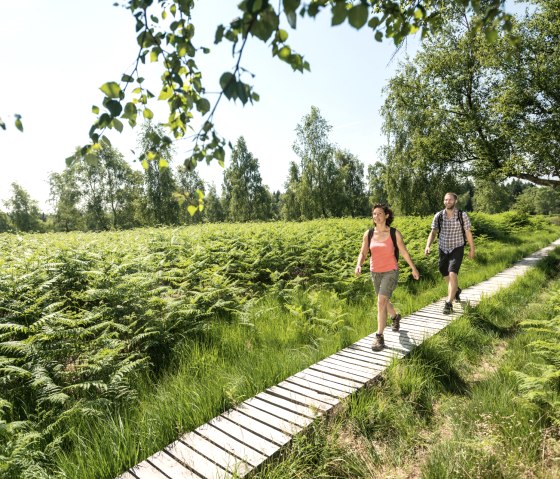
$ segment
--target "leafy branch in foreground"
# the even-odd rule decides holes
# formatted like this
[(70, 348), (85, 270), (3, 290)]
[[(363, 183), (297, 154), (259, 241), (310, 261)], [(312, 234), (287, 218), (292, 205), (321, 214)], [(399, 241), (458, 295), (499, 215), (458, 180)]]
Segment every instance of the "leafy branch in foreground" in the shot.
[[(226, 141), (218, 135), (213, 120), (216, 109), (223, 96), (230, 100), (239, 100), (243, 105), (259, 100), (258, 93), (242, 78), (244, 71), (241, 62), (247, 40), (252, 36), (268, 44), (273, 56), (289, 64), (295, 72), (309, 70), (309, 63), (287, 43), (289, 33), (282, 27), (284, 21), (294, 30), (297, 25), (297, 16), (315, 18), (322, 10), (329, 9), (333, 26), (346, 22), (358, 30), (366, 26), (371, 29), (377, 42), (390, 37), (398, 46), (408, 35), (421, 31), (422, 38), (441, 29), (447, 9), (456, 8), (475, 13), (478, 19), (478, 28), (484, 30), (488, 38), (496, 38), (498, 29), (511, 30), (511, 16), (505, 13), (502, 0), (455, 0), (451, 1), (437, 0), (412, 1), (368, 0), (353, 1), (341, 0), (284, 0), (275, 6), (268, 0), (242, 0), (238, 6), (240, 15), (227, 25), (218, 25), (215, 34), (215, 44), (226, 40), (232, 43), (232, 53), (237, 60), (233, 71), (225, 71), (220, 78), (221, 91), (213, 107), (207, 95), (202, 76), (195, 59), (198, 52), (207, 54), (211, 51), (205, 47), (197, 47), (193, 41), (195, 34), (194, 12), (196, 0), (129, 0), (122, 4), (135, 18), (139, 52), (132, 72), (123, 74), (120, 83), (111, 80), (100, 87), (105, 96), (102, 101), (103, 111), (95, 105), (92, 111), (99, 116), (89, 131), (91, 143), (80, 148), (80, 155), (86, 158), (98, 150), (100, 143), (111, 144), (104, 133), (107, 128), (122, 132), (124, 119), (134, 128), (140, 114), (150, 121), (155, 115), (148, 105), (154, 97), (168, 103), (169, 115), (164, 125), (169, 132), (158, 137), (159, 144), (168, 145), (174, 140), (185, 139), (192, 140), (192, 147), (184, 159), (185, 167), (194, 168), (200, 160), (224, 162)], [(155, 93), (144, 87), (140, 69), (148, 60), (162, 64), (160, 91)], [(139, 161), (157, 159), (157, 155), (144, 154)], [(135, 84), (131, 94), (126, 91)], [(189, 130), (196, 133), (187, 135)]]

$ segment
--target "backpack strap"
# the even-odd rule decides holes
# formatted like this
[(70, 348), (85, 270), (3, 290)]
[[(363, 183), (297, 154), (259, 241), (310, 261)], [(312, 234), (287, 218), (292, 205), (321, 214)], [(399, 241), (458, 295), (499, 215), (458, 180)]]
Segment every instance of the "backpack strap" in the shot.
[[(399, 260), (399, 251), (397, 243), (396, 234), (396, 228), (392, 227), (390, 227), (390, 235), (393, 242), (394, 248), (394, 254), (397, 261)], [(368, 231), (368, 251), (374, 232), (374, 228), (370, 228)]]
[[(467, 242), (466, 239), (466, 235), (464, 227), (463, 211), (459, 209), (457, 209), (458, 213), (458, 217), (461, 227), (462, 234), (463, 236), (465, 246)], [(437, 219), (438, 233), (438, 238), (440, 234), (442, 226), (443, 218), (443, 214), (445, 214), (445, 210), (443, 210), (438, 213)]]
[(399, 257), (399, 251), (397, 243), (396, 232), (397, 231), (396, 228), (392, 227), (390, 227), (390, 235), (393, 242), (394, 248), (394, 254), (397, 261), (398, 263)]

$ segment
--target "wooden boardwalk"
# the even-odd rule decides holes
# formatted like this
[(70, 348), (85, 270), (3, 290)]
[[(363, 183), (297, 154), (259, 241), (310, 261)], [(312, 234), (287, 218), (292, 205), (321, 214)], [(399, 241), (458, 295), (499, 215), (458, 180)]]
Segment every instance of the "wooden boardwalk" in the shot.
[(548, 247), (538, 251), (488, 280), (463, 290), (461, 296), (462, 304), (454, 303), (454, 313), (449, 315), (442, 314), (444, 299), (427, 306), (402, 319), (400, 332), (385, 331), (386, 348), (379, 352), (371, 352), (372, 334), (258, 394), (185, 435), (124, 473), (117, 479), (210, 479), (242, 477), (253, 471), (274, 455), (296, 435), (310, 425), (316, 417), (328, 413), (343, 399), (379, 376), (394, 357), (400, 358), (406, 355), (425, 339), (437, 333), (463, 312), (463, 307), (466, 303), (477, 304), (483, 296), (490, 296), (500, 289), (509, 285), (560, 244), (559, 239)]

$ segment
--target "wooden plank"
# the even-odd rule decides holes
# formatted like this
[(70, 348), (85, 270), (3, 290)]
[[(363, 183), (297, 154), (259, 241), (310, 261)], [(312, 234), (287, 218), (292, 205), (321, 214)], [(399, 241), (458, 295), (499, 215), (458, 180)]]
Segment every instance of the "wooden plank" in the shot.
[(289, 411), (296, 413), (302, 416), (305, 416), (311, 419), (313, 419), (319, 415), (318, 411), (312, 408), (295, 402), (289, 399), (285, 399), (269, 393), (270, 392), (265, 391), (256, 395), (255, 398), (257, 398), (270, 403), (276, 406), (282, 407)]
[(251, 466), (255, 467), (259, 465), (268, 458), (267, 456), (250, 447), (211, 425), (206, 424), (196, 429), (197, 432), (207, 439), (215, 443), (219, 443), (223, 448), (238, 458), (243, 460)]
[(323, 392), (317, 390), (309, 386), (309, 382), (305, 385), (298, 384), (289, 379), (284, 381), (278, 384), (278, 387), (284, 388), (294, 392), (296, 392), (313, 399), (323, 402), (332, 407), (340, 402), (337, 398)]
[(276, 416), (270, 413), (257, 408), (245, 402), (235, 407), (235, 410), (247, 415), (250, 419), (263, 422), (268, 426), (278, 430), (284, 434), (291, 437), (303, 429), (303, 426), (299, 426)]
[(159, 470), (167, 477), (171, 477), (181, 479), (189, 479), (196, 478), (197, 475), (173, 458), (164, 452), (160, 451), (147, 459), (146, 461)]
[(326, 398), (331, 398), (332, 401), (338, 404), (341, 400), (349, 394), (332, 388), (332, 384), (318, 378), (314, 378), (314, 382), (309, 379), (309, 375), (304, 379), (294, 375), (286, 379), (283, 383), (287, 383), (308, 389), (316, 392)]
[(369, 377), (370, 375), (380, 371), (384, 369), (366, 358), (360, 357), (356, 358), (349, 354), (341, 351), (328, 357), (328, 358), (339, 361), (352, 368), (353, 370), (362, 371)]
[[(231, 474), (221, 468), (196, 451), (186, 445), (181, 441), (179, 440), (172, 443), (165, 448), (164, 451), (177, 461), (186, 466), (191, 470), (196, 472), (197, 474), (205, 479), (224, 478), (232, 478)], [(168, 473), (169, 477), (175, 478), (173, 470)], [(191, 477), (196, 477), (196, 475), (192, 475)]]
[(268, 424), (269, 423), (264, 423), (245, 414), (237, 410), (231, 409), (222, 415), (231, 421), (247, 429), (256, 434), (257, 434), (270, 441), (281, 446), (287, 444), (291, 439), (291, 435), (287, 434)]
[(127, 470), (126, 472), (117, 477), (116, 479), (138, 479), (137, 476), (135, 476), (129, 472)]
[(365, 383), (359, 382), (352, 379), (333, 375), (331, 374), (331, 370), (325, 370), (313, 369), (312, 367), (308, 367), (296, 375), (299, 376), (302, 374), (306, 375), (308, 374), (314, 376), (319, 377), (337, 384), (336, 387), (345, 392), (344, 388), (348, 388), (350, 393), (352, 393), (359, 388)]
[(385, 351), (378, 351), (374, 352), (371, 348), (371, 342), (367, 345), (360, 345), (356, 344), (346, 349), (360, 354), (369, 354), (373, 355), (372, 361), (376, 362), (379, 366), (385, 368), (391, 361), (395, 356), (390, 350), (388, 354), (379, 354), (382, 353), (388, 353)]
[(331, 357), (327, 357), (316, 364), (325, 367), (331, 367), (337, 371), (342, 373), (347, 374), (351, 377), (355, 376), (357, 378), (366, 382), (370, 380), (373, 375), (373, 371), (368, 371), (363, 368), (354, 367), (337, 359)]
[(286, 409), (276, 406), (264, 401), (256, 397), (252, 397), (244, 402), (256, 408), (269, 413), (281, 419), (284, 419), (298, 426), (300, 426), (300, 430), (312, 423), (313, 421), (312, 419), (300, 415), (286, 410)]
[[(140, 479), (168, 479), (168, 477), (160, 471), (154, 466), (146, 460), (145, 460), (128, 470), (137, 478)], [(192, 477), (196, 477), (194, 474)]]
[(350, 380), (356, 383), (359, 383), (359, 386), (355, 388), (358, 389), (364, 384), (368, 382), (368, 380), (360, 376), (357, 376), (344, 371), (341, 371), (329, 365), (325, 364), (321, 363), (317, 363), (309, 367), (308, 369), (313, 370), (346, 380)]
[(288, 378), (291, 382), (292, 379), (297, 379), (311, 383), (311, 385), (315, 387), (320, 386), (326, 388), (326, 393), (334, 396), (340, 399), (344, 398), (351, 394), (355, 391), (355, 387), (347, 386), (332, 381), (329, 376), (314, 371), (306, 370), (306, 372), (300, 372)]
[(361, 361), (364, 361), (368, 364), (374, 369), (381, 371), (385, 368), (389, 361), (385, 360), (385, 358), (381, 358), (372, 351), (369, 352), (360, 350), (355, 348), (345, 348), (338, 353), (339, 355), (347, 357)]
[(192, 432), (182, 436), (180, 440), (196, 451), (203, 455), (223, 468), (232, 474), (246, 474), (253, 468), (248, 464), (217, 445), (209, 441), (205, 438), (194, 432)]
[(380, 357), (385, 357), (389, 362), (395, 358), (400, 358), (405, 355), (406, 351), (402, 351), (391, 349), (384, 349), (380, 351), (372, 351), (371, 347), (373, 338), (368, 336), (369, 337), (364, 338), (355, 344), (356, 347), (366, 351), (372, 352)]
[(312, 409), (316, 409), (322, 412), (325, 412), (331, 409), (332, 405), (315, 398), (306, 395), (301, 391), (294, 391), (293, 389), (284, 387), (280, 385), (276, 385), (264, 390), (266, 392), (284, 399), (302, 404)]

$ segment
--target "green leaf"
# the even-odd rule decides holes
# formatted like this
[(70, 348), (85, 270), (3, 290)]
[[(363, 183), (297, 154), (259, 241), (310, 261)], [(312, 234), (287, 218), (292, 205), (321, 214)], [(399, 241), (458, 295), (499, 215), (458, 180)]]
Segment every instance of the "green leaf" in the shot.
[(165, 85), (162, 89), (158, 98), (158, 100), (167, 100), (173, 96), (174, 92), (173, 88), (169, 85)]
[(361, 3), (354, 6), (349, 10), (348, 15), (348, 20), (351, 26), (357, 29), (361, 28), (366, 24), (368, 17), (368, 9), (367, 5)]
[(168, 168), (169, 166), (169, 165), (168, 161), (162, 158), (159, 161), (159, 167), (162, 168)]
[(94, 105), (92, 107), (92, 113), (97, 114), (99, 114), (100, 110), (98, 106)]
[(23, 125), (21, 119), (22, 118), (18, 116), (20, 115), (16, 115), (15, 126), (20, 132), (23, 132)]
[(103, 134), (100, 141), (106, 145), (110, 147), (112, 146), (110, 140), (104, 135)]
[(331, 25), (333, 26), (338, 25), (344, 22), (347, 16), (348, 12), (345, 1), (341, 1), (334, 4), (332, 8), (332, 16)]
[(122, 111), (122, 106), (120, 102), (121, 101), (114, 100), (110, 100), (105, 103), (106, 108), (110, 111), (111, 116), (116, 117), (120, 115)]
[(129, 83), (134, 82), (134, 78), (132, 76), (125, 74), (123, 74), (121, 78), (121, 81), (127, 83)]
[(141, 161), (141, 164), (144, 169), (144, 170), (148, 170), (149, 166), (148, 161), (145, 159)]
[(379, 42), (381, 42), (383, 39), (383, 35), (381, 31), (377, 31), (375, 34), (375, 40)]
[(221, 42), (223, 38), (225, 29), (224, 25), (219, 25), (216, 30), (215, 36), (214, 43), (217, 44)]
[(286, 12), (287, 21), (292, 29), (296, 29), (297, 21), (297, 16), (295, 11), (288, 11), (290, 12)]
[(146, 108), (143, 111), (143, 117), (146, 119), (151, 120), (153, 117), (154, 116), (152, 111), (150, 109)]
[(225, 90), (228, 85), (235, 82), (235, 80), (234, 75), (230, 72), (224, 72), (220, 78), (220, 85), (223, 91), (224, 90)]
[(104, 84), (100, 87), (101, 91), (106, 94), (107, 97), (112, 98), (119, 98), (122, 92), (120, 86), (115, 82), (108, 82)]
[(198, 207), (193, 205), (189, 205), (187, 208), (188, 211), (191, 216), (192, 216), (197, 212), (198, 208)]
[(295, 12), (297, 8), (298, 8), (300, 4), (300, 0), (283, 0), (283, 4), (284, 10), (286, 13), (291, 12)]
[(0, 118), (0, 128), (3, 128), (1, 129), (6, 130), (6, 125), (4, 121)]
[(119, 120), (117, 118), (113, 118), (112, 123), (111, 121), (111, 126), (116, 129), (119, 133), (122, 133), (123, 129), (123, 123)]
[(137, 114), (137, 109), (136, 105), (132, 102), (128, 102), (125, 106), (124, 108), (124, 112), (122, 116), (124, 118), (126, 118), (130, 120), (136, 120)]
[(205, 98), (200, 98), (196, 103), (197, 110), (202, 114), (204, 115), (204, 114), (208, 113), (211, 107), (210, 102)]

